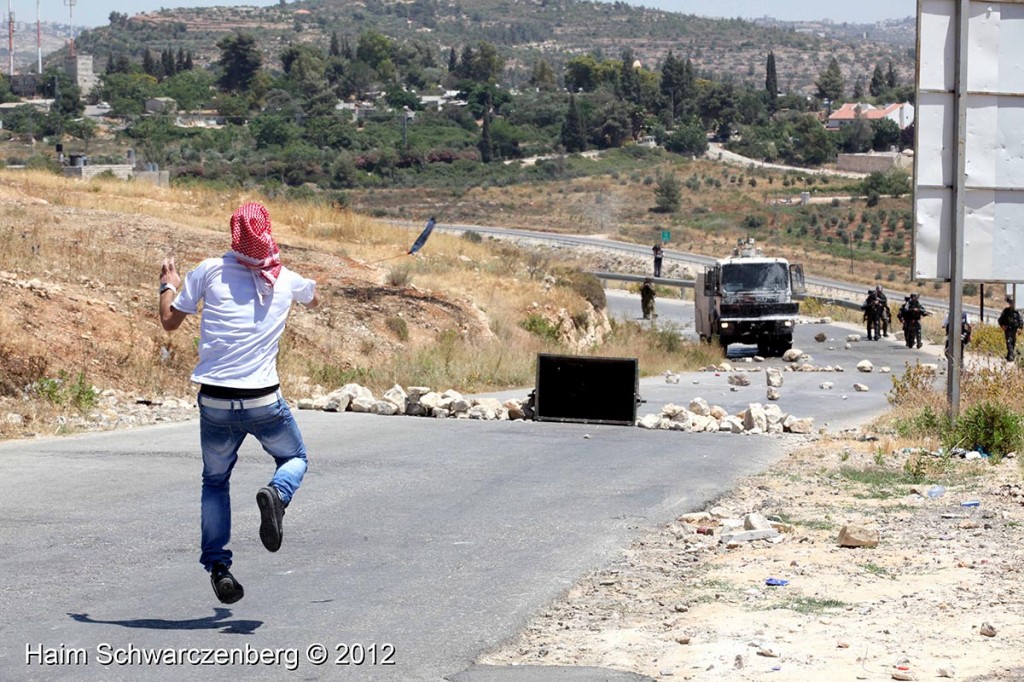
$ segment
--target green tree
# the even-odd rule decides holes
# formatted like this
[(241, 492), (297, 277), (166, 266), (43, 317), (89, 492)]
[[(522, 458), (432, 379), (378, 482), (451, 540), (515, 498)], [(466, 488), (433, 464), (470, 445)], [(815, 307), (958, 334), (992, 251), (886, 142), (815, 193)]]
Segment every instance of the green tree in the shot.
[(886, 84), (889, 89), (893, 89), (899, 87), (899, 77), (891, 58), (888, 62), (888, 66), (886, 74)]
[(132, 116), (141, 114), (144, 110), (145, 99), (158, 95), (157, 83), (155, 77), (142, 73), (112, 73), (101, 76), (98, 92), (99, 96), (111, 105), (111, 113), (121, 116)]
[(876, 63), (869, 86), (869, 92), (872, 97), (880, 97), (885, 91), (887, 87), (886, 81), (880, 64)]
[(143, 57), (143, 71), (147, 74), (156, 78), (157, 78), (161, 75), (158, 63), (148, 46), (147, 45)]
[(570, 93), (583, 92), (593, 92), (598, 87), (597, 62), (592, 55), (582, 55), (568, 60), (565, 65), (565, 73), (564, 77), (566, 88)]
[(203, 108), (210, 102), (212, 95), (211, 88), (214, 84), (214, 76), (204, 69), (192, 70), (184, 70), (163, 81), (155, 90), (162, 95), (173, 98), (181, 109), (186, 111)]
[(328, 53), (330, 57), (339, 57), (341, 53), (340, 43), (338, 34), (336, 30), (332, 32)]
[(540, 59), (534, 64), (529, 83), (534, 87), (540, 90), (553, 90), (557, 89), (557, 79), (554, 72), (546, 60)]
[(863, 77), (858, 76), (854, 83), (852, 94), (854, 100), (860, 102), (864, 97), (865, 93), (864, 82)]
[(491, 136), (491, 116), (490, 112), (485, 112), (482, 123), (480, 138), (478, 142), (478, 147), (481, 157), (482, 163), (490, 163), (493, 159), (493, 144)]
[(636, 60), (633, 50), (628, 48), (622, 52), (622, 60), (619, 78), (619, 95), (624, 101), (635, 104), (641, 103), (641, 91), (640, 66), (635, 66)]
[(84, 118), (72, 119), (66, 122), (65, 128), (65, 132), (72, 137), (80, 139), (84, 142), (86, 154), (88, 152), (90, 140), (94, 139), (97, 129), (97, 124), (90, 118), (82, 117)]
[(682, 188), (682, 184), (678, 178), (672, 173), (658, 173), (656, 184), (654, 191), (656, 208), (655, 211), (661, 213), (674, 213), (678, 211), (681, 204)]
[(665, 141), (665, 147), (668, 151), (680, 154), (696, 156), (702, 156), (708, 149), (707, 136), (703, 127), (698, 120), (693, 120), (688, 123), (678, 125)]
[(570, 94), (568, 111), (561, 128), (561, 143), (568, 153), (573, 153), (585, 151), (587, 147), (586, 134), (582, 117), (578, 107), (575, 94)]
[(768, 97), (768, 107), (770, 111), (775, 111), (777, 103), (778, 91), (778, 81), (775, 56), (773, 51), (769, 51), (767, 58), (766, 69), (765, 89)]
[(504, 60), (499, 56), (495, 46), (485, 41), (479, 41), (476, 48), (468, 45), (463, 49), (462, 56), (456, 72), (461, 77), (477, 83), (496, 83), (504, 68)]
[(818, 89), (818, 96), (822, 99), (827, 99), (833, 102), (838, 102), (843, 98), (845, 90), (845, 81), (838, 63), (835, 57), (832, 57), (826, 69), (820, 73), (818, 79), (815, 83)]
[(390, 61), (392, 53), (392, 44), (389, 38), (375, 31), (366, 31), (359, 36), (355, 55), (356, 59), (365, 63), (376, 70), (386, 61)]
[(252, 119), (249, 124), (250, 133), (255, 141), (257, 149), (264, 149), (268, 147), (286, 147), (300, 137), (300, 131), (297, 126), (292, 123), (289, 117), (263, 113)]
[(835, 158), (835, 141), (815, 117), (808, 115), (800, 115), (793, 124), (791, 151), (787, 158), (787, 162), (810, 166), (818, 166)]
[(686, 75), (685, 62), (677, 58), (671, 50), (662, 65), (660, 87), (661, 94), (669, 101), (671, 114), (669, 124), (673, 123), (680, 115), (683, 108), (686, 86)]
[(226, 36), (215, 44), (222, 51), (218, 62), (221, 72), (218, 84), (224, 91), (240, 93), (246, 92), (249, 88), (262, 66), (262, 59), (254, 36), (246, 33), (238, 33), (233, 35)]
[(897, 123), (891, 119), (885, 118), (872, 121), (871, 126), (873, 135), (872, 148), (877, 151), (886, 151), (895, 146), (899, 146), (901, 132)]

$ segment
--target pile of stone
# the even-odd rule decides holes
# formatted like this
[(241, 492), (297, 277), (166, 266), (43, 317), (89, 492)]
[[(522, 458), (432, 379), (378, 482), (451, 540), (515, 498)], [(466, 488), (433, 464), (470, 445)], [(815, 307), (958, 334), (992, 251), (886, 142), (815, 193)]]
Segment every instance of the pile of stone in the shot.
[(311, 409), (332, 412), (343, 412), (347, 411), (383, 415), (399, 415), (488, 420), (511, 420), (533, 418), (532, 406), (523, 400), (513, 399), (502, 401), (492, 398), (468, 399), (457, 391), (449, 390), (439, 393), (427, 387), (409, 387), (407, 391), (397, 384), (384, 393), (378, 400), (368, 388), (352, 383), (321, 397), (300, 399), (297, 405), (298, 409)]
[[(492, 398), (468, 398), (451, 389), (439, 394), (427, 387), (410, 387), (406, 390), (397, 384), (377, 399), (367, 387), (353, 383), (319, 397), (299, 399), (297, 408), (335, 412), (357, 412), (384, 415), (398, 415), (487, 420), (517, 420), (534, 418), (531, 400), (510, 399), (503, 401)], [(659, 414), (648, 414), (638, 419), (636, 424), (642, 428), (702, 432), (717, 432), (759, 434), (776, 434), (783, 433), (810, 434), (813, 428), (813, 419), (787, 415), (776, 405), (751, 404), (738, 414), (731, 415), (721, 406), (711, 406), (702, 398), (694, 398), (687, 407), (671, 404), (665, 405)]]
[(800, 418), (784, 413), (777, 404), (750, 403), (746, 409), (732, 416), (723, 408), (717, 405), (711, 406), (702, 398), (693, 398), (687, 407), (670, 403), (662, 408), (660, 413), (647, 414), (637, 420), (637, 425), (643, 428), (695, 432), (720, 432), (740, 434), (779, 434), (783, 433), (810, 434), (813, 428), (814, 418)]

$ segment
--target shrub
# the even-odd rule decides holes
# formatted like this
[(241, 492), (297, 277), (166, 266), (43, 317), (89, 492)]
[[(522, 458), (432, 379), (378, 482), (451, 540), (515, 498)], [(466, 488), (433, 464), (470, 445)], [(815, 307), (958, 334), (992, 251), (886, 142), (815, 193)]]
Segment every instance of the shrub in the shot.
[(472, 243), (480, 243), (484, 240), (480, 233), (472, 230), (468, 230), (462, 233), (461, 237), (465, 240)]
[(598, 311), (603, 310), (607, 305), (606, 295), (599, 279), (587, 273), (577, 272), (570, 272), (559, 279), (557, 283), (561, 286), (566, 286), (574, 291), (590, 303)]
[(532, 313), (525, 319), (519, 322), (519, 326), (530, 333), (549, 341), (557, 342), (559, 339), (558, 328), (550, 321), (542, 315), (538, 313)]
[(412, 279), (410, 268), (406, 266), (397, 266), (388, 271), (387, 283), (392, 286), (399, 287), (403, 287), (407, 286), (411, 283)]
[(80, 372), (72, 379), (66, 371), (61, 371), (57, 378), (41, 378), (32, 385), (32, 392), (57, 406), (72, 405), (81, 411), (96, 406), (98, 399), (98, 393), (94, 387), (86, 382), (84, 373)]
[(1024, 442), (1024, 419), (1006, 406), (985, 401), (971, 406), (959, 417), (954, 428), (949, 432), (943, 443), (950, 448), (959, 446), (971, 450), (978, 450), (990, 454), (995, 462), (1008, 453), (1019, 449)]
[(409, 340), (409, 332), (406, 320), (401, 317), (394, 316), (386, 318), (385, 323), (386, 328), (397, 338), (401, 341), (404, 342)]

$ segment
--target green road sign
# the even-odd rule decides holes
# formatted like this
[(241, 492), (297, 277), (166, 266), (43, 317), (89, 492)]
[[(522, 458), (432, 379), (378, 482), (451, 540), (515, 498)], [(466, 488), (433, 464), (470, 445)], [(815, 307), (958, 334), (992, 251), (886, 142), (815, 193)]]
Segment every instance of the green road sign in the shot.
[(661, 235), (661, 239), (663, 243), (667, 243), (670, 239), (670, 231), (668, 230), (662, 230)]

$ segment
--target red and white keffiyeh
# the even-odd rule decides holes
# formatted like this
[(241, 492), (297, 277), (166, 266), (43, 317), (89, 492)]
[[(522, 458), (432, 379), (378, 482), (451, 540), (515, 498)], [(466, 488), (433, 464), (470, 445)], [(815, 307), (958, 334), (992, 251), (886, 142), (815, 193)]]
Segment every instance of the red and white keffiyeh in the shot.
[(239, 207), (231, 217), (232, 250), (237, 261), (251, 270), (260, 302), (271, 292), (281, 271), (280, 251), (272, 236), (270, 216), (266, 208), (259, 203), (251, 202)]

